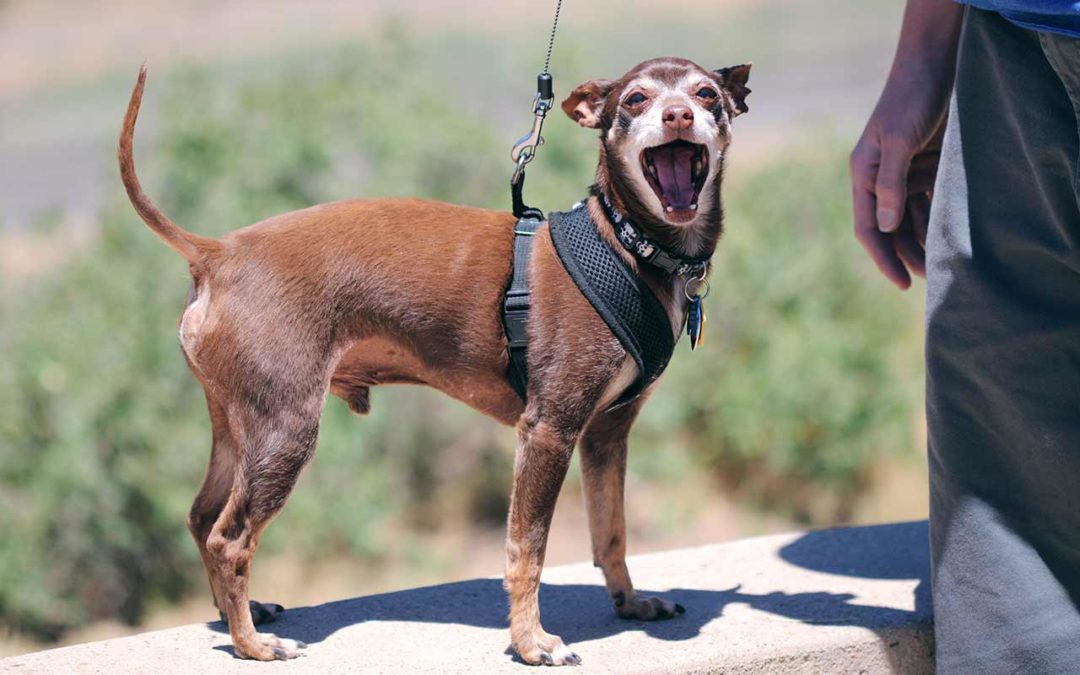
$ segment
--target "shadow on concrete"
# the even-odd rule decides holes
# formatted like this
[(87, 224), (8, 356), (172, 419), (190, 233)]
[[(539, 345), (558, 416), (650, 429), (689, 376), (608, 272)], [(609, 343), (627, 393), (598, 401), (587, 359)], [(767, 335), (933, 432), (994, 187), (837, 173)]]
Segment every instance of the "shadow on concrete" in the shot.
[[(868, 608), (887, 622), (874, 625), (857, 623), (873, 630), (881, 640), (892, 671), (896, 673), (934, 673), (934, 642), (932, 629), (933, 617), (931, 589), (931, 568), (927, 520), (865, 527), (808, 532), (779, 551), (780, 559), (803, 568), (836, 575), (885, 580), (914, 580), (918, 582), (914, 590), (914, 612), (882, 608)], [(908, 637), (902, 641), (894, 629), (906, 629)], [(922, 626), (923, 630), (921, 639), (911, 629)]]
[[(603, 585), (541, 584), (540, 601), (545, 628), (571, 644), (602, 638), (629, 631), (639, 631), (659, 640), (680, 641), (697, 637), (703, 626), (722, 615), (729, 604), (741, 602), (762, 611), (810, 624), (859, 626), (878, 631), (929, 621), (929, 567), (926, 523), (922, 522), (808, 533), (779, 550), (780, 558), (794, 565), (826, 573), (881, 579), (919, 579), (915, 612), (853, 603), (854, 594), (819, 592), (754, 594), (741, 592), (741, 585), (725, 590), (674, 589), (660, 593), (640, 589), (643, 595), (658, 595), (686, 606), (687, 614), (656, 623), (617, 619)], [(507, 628), (507, 600), (500, 579), (480, 579), (339, 601), (316, 606), (288, 610), (274, 625), (262, 629), (314, 645), (344, 627), (368, 621), (396, 621), (457, 624), (493, 628)], [(228, 632), (223, 622), (212, 622), (209, 627), (220, 632)]]
[(912, 522), (808, 532), (795, 541), (781, 548), (780, 557), (787, 562), (806, 569), (837, 575), (886, 580), (917, 580), (918, 584), (914, 592), (914, 612), (908, 613), (908, 621), (930, 622), (932, 618), (931, 593), (931, 570), (927, 521)]

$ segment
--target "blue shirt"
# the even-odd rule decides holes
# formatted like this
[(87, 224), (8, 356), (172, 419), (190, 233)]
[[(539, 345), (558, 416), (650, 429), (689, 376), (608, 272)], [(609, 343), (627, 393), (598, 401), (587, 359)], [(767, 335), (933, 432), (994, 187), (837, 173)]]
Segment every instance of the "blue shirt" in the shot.
[(958, 0), (981, 9), (995, 11), (1014, 23), (1025, 28), (1042, 31), (1048, 31), (1080, 38), (1080, 3), (1067, 0)]

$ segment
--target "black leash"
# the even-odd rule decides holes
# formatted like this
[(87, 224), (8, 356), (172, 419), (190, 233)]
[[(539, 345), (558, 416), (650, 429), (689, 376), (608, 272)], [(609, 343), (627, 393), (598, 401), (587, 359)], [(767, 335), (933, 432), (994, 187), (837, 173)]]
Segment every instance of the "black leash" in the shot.
[(534, 122), (531, 130), (514, 143), (510, 157), (516, 165), (510, 183), (513, 214), (516, 218), (513, 266), (511, 281), (503, 301), (502, 316), (508, 347), (508, 374), (514, 390), (525, 400), (528, 377), (527, 369), (528, 325), (531, 303), (531, 294), (528, 276), (528, 270), (534, 236), (546, 220), (544, 211), (524, 204), (523, 189), (525, 176), (524, 167), (535, 158), (538, 147), (545, 141), (541, 135), (544, 119), (554, 103), (553, 82), (549, 69), (562, 1), (557, 0), (556, 8), (543, 69), (537, 77), (537, 91), (533, 103)]
[(557, 26), (561, 10), (562, 0), (557, 0), (557, 4), (554, 16), (552, 28), (549, 39), (549, 43), (545, 61), (543, 73), (549, 73), (549, 68)]
[[(649, 288), (601, 236), (583, 201), (567, 213), (551, 213), (547, 225), (554, 247), (565, 269), (635, 362), (639, 376), (611, 407), (620, 406), (638, 397), (665, 370), (676, 343), (666, 311)], [(545, 225), (545, 212), (527, 205), (523, 200), (524, 166), (533, 160), (544, 140), (541, 134), (543, 123), (554, 102), (553, 81), (549, 69), (562, 1), (557, 2), (543, 71), (537, 76), (537, 92), (533, 103), (534, 127), (514, 144), (510, 155), (516, 166), (511, 179), (511, 196), (516, 223), (511, 278), (503, 301), (502, 316), (508, 351), (508, 378), (513, 389), (523, 401), (527, 401), (529, 325), (531, 294), (528, 272), (535, 234)], [(618, 213), (605, 197), (601, 203), (615, 227), (618, 242), (640, 260), (671, 274), (687, 277), (683, 290), (688, 302), (687, 329), (693, 349), (703, 336), (704, 318), (699, 291), (704, 284), (706, 296), (708, 261), (675, 255), (648, 239), (624, 216)]]
[(543, 70), (537, 77), (537, 92), (533, 102), (534, 121), (532, 129), (514, 144), (511, 151), (511, 160), (517, 165), (510, 182), (513, 213), (518, 219), (544, 220), (544, 215), (542, 211), (524, 204), (523, 189), (525, 176), (524, 167), (535, 158), (539, 146), (543, 144), (544, 140), (541, 134), (544, 120), (547, 114), (551, 109), (554, 101), (553, 82), (549, 69), (558, 22), (561, 10), (562, 0), (557, 0), (556, 7)]

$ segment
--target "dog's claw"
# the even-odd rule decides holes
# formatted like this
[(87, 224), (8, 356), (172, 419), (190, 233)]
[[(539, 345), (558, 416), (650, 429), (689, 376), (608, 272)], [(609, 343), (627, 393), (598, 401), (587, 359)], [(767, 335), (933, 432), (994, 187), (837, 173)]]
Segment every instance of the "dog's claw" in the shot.
[(562, 666), (566, 665), (575, 666), (582, 664), (582, 659), (559, 640), (550, 650), (545, 649), (541, 649), (539, 653), (539, 663), (548, 666)]
[(678, 603), (675, 603), (675, 610), (677, 614), (681, 615), (686, 613), (686, 611), (685, 607)]
[(264, 644), (270, 648), (274, 658), (278, 660), (287, 660), (303, 656), (299, 651), (306, 648), (306, 644), (298, 640), (283, 638), (279, 638), (273, 635), (263, 634)]

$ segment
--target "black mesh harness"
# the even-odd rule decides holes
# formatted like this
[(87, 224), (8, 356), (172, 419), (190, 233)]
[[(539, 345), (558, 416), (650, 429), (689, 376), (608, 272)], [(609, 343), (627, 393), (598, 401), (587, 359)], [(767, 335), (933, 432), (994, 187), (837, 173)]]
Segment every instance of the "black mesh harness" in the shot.
[[(551, 212), (548, 219), (549, 230), (556, 252), (569, 275), (637, 365), (639, 376), (611, 407), (617, 407), (636, 398), (663, 373), (673, 352), (676, 340), (668, 314), (653, 292), (601, 236), (584, 203), (580, 203), (567, 212)], [(516, 224), (513, 273), (503, 306), (503, 320), (508, 342), (510, 383), (521, 398), (525, 401), (528, 379), (527, 358), (530, 293), (527, 272), (534, 235), (545, 223), (531, 218), (523, 218)], [(698, 268), (704, 270), (707, 261), (687, 260), (672, 257), (640, 235), (630, 222), (613, 213), (620, 243), (639, 258), (671, 273), (681, 273)]]

